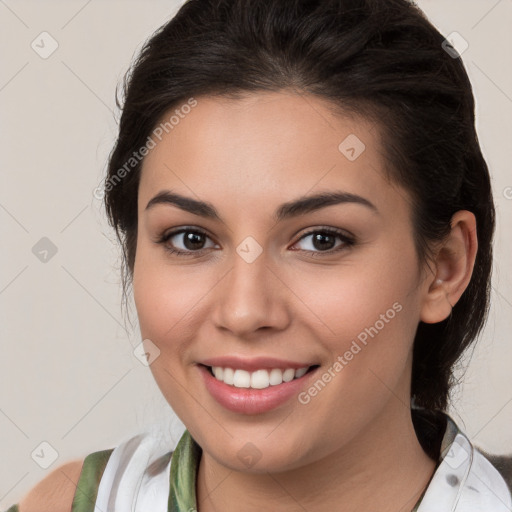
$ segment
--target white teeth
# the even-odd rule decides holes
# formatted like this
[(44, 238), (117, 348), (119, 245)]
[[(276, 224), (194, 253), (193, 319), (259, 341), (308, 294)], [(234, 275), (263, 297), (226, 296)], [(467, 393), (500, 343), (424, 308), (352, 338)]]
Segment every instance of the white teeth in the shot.
[(230, 368), (224, 368), (223, 370), (223, 374), (222, 379), (226, 384), (233, 385), (234, 381), (234, 370)]
[(223, 368), (221, 367), (213, 367), (212, 369), (215, 376), (218, 380), (223, 380)]
[(282, 383), (283, 379), (283, 374), (282, 370), (278, 369), (272, 369), (270, 372), (269, 380), (269, 384), (272, 385), (278, 385)]
[(308, 368), (306, 366), (305, 368), (301, 368), (295, 371), (295, 378), (299, 378), (301, 377), (307, 372)]
[(288, 382), (294, 379), (295, 375), (295, 370), (293, 369), (286, 369), (283, 373), (283, 380), (284, 382)]
[(233, 370), (232, 368), (212, 367), (212, 371), (216, 379), (230, 385), (239, 388), (243, 388), (264, 389), (270, 386), (278, 385), (301, 377), (307, 373), (309, 367), (298, 368), (297, 370), (290, 368), (283, 370), (277, 368), (270, 371), (263, 369), (252, 372), (239, 369)]
[(251, 375), (248, 371), (238, 369), (234, 371), (233, 384), (235, 387), (242, 388), (249, 388), (251, 383)]
[(261, 389), (265, 388), (269, 386), (269, 374), (267, 370), (257, 370), (251, 374), (251, 383), (250, 387), (257, 389)]

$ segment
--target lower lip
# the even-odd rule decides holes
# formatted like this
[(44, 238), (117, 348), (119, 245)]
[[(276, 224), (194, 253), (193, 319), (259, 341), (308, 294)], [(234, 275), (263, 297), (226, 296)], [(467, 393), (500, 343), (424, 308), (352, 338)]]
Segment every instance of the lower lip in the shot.
[(233, 412), (251, 415), (263, 413), (271, 410), (285, 403), (293, 397), (298, 395), (312, 375), (316, 372), (318, 368), (313, 369), (301, 377), (294, 380), (262, 389), (242, 388), (234, 387), (216, 379), (210, 372), (208, 368), (202, 365), (197, 365), (203, 377), (206, 387), (209, 392), (217, 402), (227, 409)]

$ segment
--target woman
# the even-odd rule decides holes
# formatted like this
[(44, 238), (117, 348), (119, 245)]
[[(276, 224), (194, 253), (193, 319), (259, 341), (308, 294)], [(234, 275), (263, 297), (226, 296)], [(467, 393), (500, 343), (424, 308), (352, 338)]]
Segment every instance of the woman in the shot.
[(210, 511), (254, 510), (511, 511), (511, 483), (446, 415), (453, 365), (481, 331), (488, 310), (494, 213), (489, 174), (475, 133), (473, 92), (460, 57), (414, 5), (404, 0), (292, 0), (191, 0), (147, 42), (127, 79), (119, 136), (111, 156), (104, 189), (106, 211), (124, 250), (125, 290), (132, 284), (148, 364), (165, 398), (187, 428), (173, 453), (156, 434), (140, 434), (112, 449), (90, 454), (83, 463), (67, 467), (68, 484), (49, 480), (20, 503), (19, 512), (59, 508), (86, 511)]

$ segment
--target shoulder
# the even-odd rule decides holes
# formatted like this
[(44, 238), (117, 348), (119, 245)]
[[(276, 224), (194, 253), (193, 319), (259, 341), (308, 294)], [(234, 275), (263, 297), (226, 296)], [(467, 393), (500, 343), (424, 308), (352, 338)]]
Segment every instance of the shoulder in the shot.
[(71, 508), (76, 488), (82, 469), (84, 462), (83, 458), (82, 460), (74, 460), (60, 466), (54, 470), (42, 480), (35, 485), (23, 498), (18, 505), (19, 512), (68, 512)]
[(18, 505), (18, 512), (69, 512), (73, 507), (73, 510), (89, 510), (90, 504), (94, 503), (101, 478), (113, 449), (107, 449), (91, 453), (83, 459), (74, 460), (60, 466), (54, 470), (42, 480), (25, 495)]
[(164, 487), (169, 480), (170, 460), (172, 455), (164, 436), (150, 432), (144, 432), (131, 437), (116, 447), (91, 453), (83, 459), (72, 461), (58, 467), (31, 489), (18, 504), (18, 512), (67, 512), (71, 510), (78, 512), (93, 511), (96, 503), (110, 500), (110, 495), (115, 481), (116, 494), (120, 486), (124, 493), (132, 493), (138, 490), (138, 484), (143, 476), (150, 483), (157, 482)]
[(481, 449), (479, 450), (491, 463), (498, 471), (501, 475), (507, 484), (511, 493), (512, 493), (512, 455), (496, 455), (490, 454)]

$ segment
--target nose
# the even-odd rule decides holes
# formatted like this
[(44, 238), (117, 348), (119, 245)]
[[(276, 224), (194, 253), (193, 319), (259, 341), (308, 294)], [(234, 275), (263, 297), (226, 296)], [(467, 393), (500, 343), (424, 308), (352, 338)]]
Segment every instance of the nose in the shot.
[(237, 253), (233, 255), (231, 268), (215, 288), (215, 295), (213, 299), (215, 303), (213, 318), (217, 328), (227, 331), (240, 338), (248, 337), (257, 332), (286, 329), (291, 317), (288, 305), (290, 291), (278, 276), (278, 270), (270, 265), (264, 251), (256, 260), (249, 262), (245, 260)]

